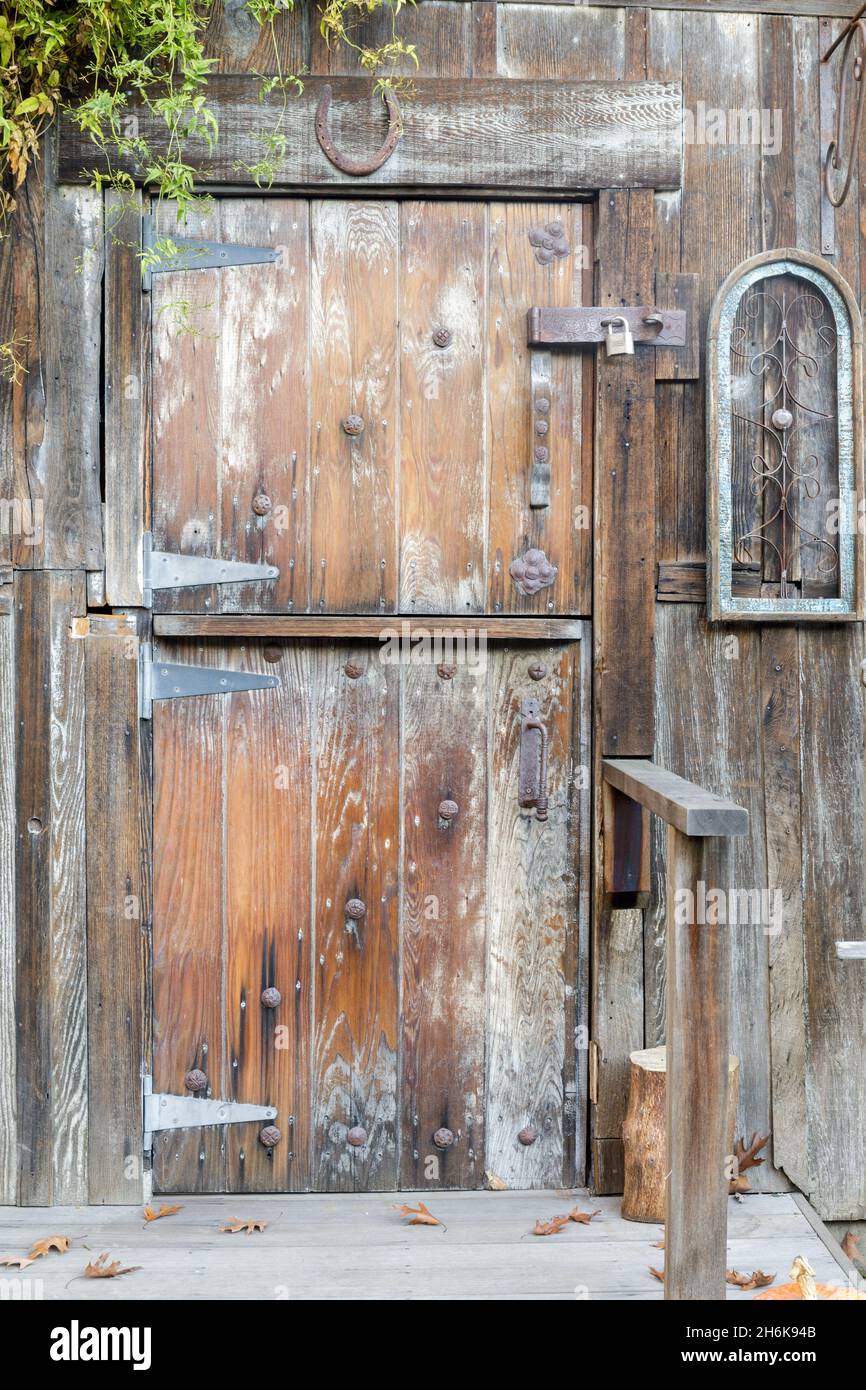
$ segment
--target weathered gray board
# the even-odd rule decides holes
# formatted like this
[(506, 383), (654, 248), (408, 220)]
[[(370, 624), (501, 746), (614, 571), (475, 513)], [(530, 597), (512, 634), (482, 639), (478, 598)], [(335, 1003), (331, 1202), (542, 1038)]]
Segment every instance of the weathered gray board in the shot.
[[(283, 113), (283, 93), (263, 94), (258, 77), (219, 74), (208, 83), (208, 105), (219, 121), (220, 138), (212, 151), (203, 139), (190, 139), (184, 157), (200, 170), (203, 185), (253, 186), (251, 168), (265, 153), (264, 141), (278, 123), (286, 151), (278, 161), (271, 189), (301, 186), (375, 186), (423, 188), (530, 189), (534, 191), (593, 192), (600, 187), (672, 189), (680, 187), (682, 158), (682, 87), (676, 82), (573, 82), (436, 79), (416, 79), (411, 98), (402, 100), (403, 132), (391, 157), (375, 172), (359, 180), (337, 170), (319, 146), (315, 126), (317, 108), (325, 87), (331, 85), (330, 130), (338, 150), (348, 158), (367, 158), (380, 149), (387, 131), (387, 113), (381, 101), (372, 97), (369, 78), (305, 79), (303, 94), (290, 97)], [(84, 171), (108, 168), (108, 161), (66, 116), (59, 127), (59, 172), (62, 181), (78, 181)], [(145, 107), (129, 106), (140, 134), (156, 156), (167, 152), (168, 136), (164, 121)], [(112, 155), (111, 166), (141, 181), (142, 171), (132, 158)]]

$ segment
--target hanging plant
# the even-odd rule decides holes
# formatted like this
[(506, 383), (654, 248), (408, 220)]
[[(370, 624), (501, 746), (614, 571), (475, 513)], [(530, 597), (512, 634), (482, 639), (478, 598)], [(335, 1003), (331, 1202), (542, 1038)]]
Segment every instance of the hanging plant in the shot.
[[(15, 194), (38, 157), (40, 138), (61, 110), (67, 111), (101, 152), (134, 156), (143, 172), (144, 182), (161, 197), (176, 200), (180, 219), (195, 196), (196, 169), (184, 158), (189, 138), (203, 138), (212, 149), (220, 138), (217, 121), (207, 102), (207, 82), (216, 60), (206, 55), (204, 41), (215, 0), (0, 0), (0, 232), (15, 205)], [(396, 64), (405, 56), (415, 61), (415, 49), (396, 34), (396, 17), (408, 0), (324, 0), (316, 7), (321, 31), (328, 43), (343, 43), (355, 52), (361, 69), (374, 75), (379, 85), (390, 82)], [(248, 0), (248, 10), (273, 40), (274, 71), (263, 77), (263, 91), (282, 90), (287, 98), (302, 87), (302, 74), (283, 74), (274, 29), (279, 17), (294, 8), (295, 0)], [(168, 128), (167, 148), (157, 156), (125, 120), (131, 101), (143, 102)], [(266, 187), (284, 147), (279, 118), (276, 129), (261, 132), (262, 158), (246, 168), (255, 180)], [(391, 12), (391, 33), (385, 44), (374, 48), (357, 41), (358, 25), (377, 10)], [(93, 186), (131, 187), (130, 176), (118, 171), (92, 175)]]

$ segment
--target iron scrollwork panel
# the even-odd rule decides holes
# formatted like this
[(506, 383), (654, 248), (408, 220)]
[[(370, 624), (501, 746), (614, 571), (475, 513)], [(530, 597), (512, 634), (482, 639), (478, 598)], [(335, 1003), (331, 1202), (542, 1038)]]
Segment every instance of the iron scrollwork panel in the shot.
[(798, 251), (781, 251), (752, 258), (730, 275), (719, 293), (710, 322), (708, 350), (708, 606), (711, 619), (819, 618), (825, 620), (862, 617), (862, 523), (861, 324), (854, 295), (836, 271), (818, 258)]

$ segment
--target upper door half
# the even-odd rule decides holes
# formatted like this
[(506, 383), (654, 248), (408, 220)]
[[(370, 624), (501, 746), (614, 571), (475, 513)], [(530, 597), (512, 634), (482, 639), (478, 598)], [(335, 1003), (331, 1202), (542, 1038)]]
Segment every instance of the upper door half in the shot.
[[(584, 614), (589, 611), (590, 565), (592, 365), (586, 354), (528, 349), (527, 312), (531, 306), (587, 303), (591, 208), (586, 204), (261, 198), (219, 200), (188, 218), (185, 235), (280, 249), (277, 264), (156, 274), (152, 294), (152, 527), (156, 549), (275, 565), (280, 578), (253, 584), (163, 591), (154, 597), (159, 611), (394, 614)], [(174, 212), (165, 206), (157, 210), (160, 236), (176, 234)]]

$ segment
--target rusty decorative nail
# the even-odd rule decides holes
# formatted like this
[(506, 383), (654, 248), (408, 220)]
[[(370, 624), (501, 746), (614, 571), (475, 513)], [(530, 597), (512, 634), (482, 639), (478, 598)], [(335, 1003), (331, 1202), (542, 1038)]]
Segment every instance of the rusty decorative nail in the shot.
[(281, 1003), (282, 997), (280, 991), (275, 987), (268, 987), (262, 992), (261, 1001), (264, 1006), (269, 1009), (274, 1009)]
[(527, 1126), (519, 1132), (517, 1137), (519, 1142), (524, 1146), (532, 1146), (538, 1137), (538, 1131), (532, 1126)]
[(537, 397), (534, 403), (535, 410), (538, 414), (547, 415), (550, 410), (550, 400), (546, 397)]
[(539, 445), (534, 448), (534, 458), (537, 463), (547, 463), (549, 460), (549, 449), (543, 445)]
[(456, 673), (457, 668), (456, 664), (443, 662), (438, 664), (436, 669), (439, 676), (444, 680), (451, 680)]
[(259, 1140), (265, 1148), (271, 1149), (279, 1143), (282, 1137), (281, 1132), (276, 1126), (267, 1126), (260, 1131), (259, 1136)]
[(448, 346), (453, 338), (450, 330), (444, 326), (436, 329), (433, 334), (433, 341), (437, 347), (444, 348)]
[(540, 681), (547, 675), (547, 668), (543, 663), (537, 662), (531, 665), (528, 669), (528, 674), (533, 681)]
[(351, 898), (346, 903), (345, 908), (345, 912), (348, 917), (354, 920), (359, 920), (365, 916), (367, 908), (364, 902), (357, 898)]
[(254, 497), (252, 504), (252, 509), (255, 514), (259, 516), (265, 516), (272, 510), (272, 501), (268, 495), (261, 493)]
[(535, 434), (543, 438), (548, 433), (549, 425), (547, 418), (538, 418), (535, 423)]
[(357, 663), (349, 660), (344, 666), (344, 674), (351, 679), (359, 679), (364, 673), (364, 667)]
[(343, 419), (342, 423), (342, 427), (345, 433), (350, 436), (357, 436), (361, 434), (365, 427), (364, 421), (362, 417), (356, 414), (351, 414)]
[(279, 646), (269, 645), (263, 648), (262, 656), (265, 661), (272, 664), (278, 663), (281, 659), (282, 654), (282, 650)]
[(433, 1142), (436, 1147), (444, 1149), (452, 1145), (454, 1141), (454, 1135), (450, 1129), (443, 1127), (438, 1129), (433, 1136)]
[(206, 1089), (208, 1083), (206, 1074), (202, 1071), (198, 1069), (192, 1069), (186, 1073), (184, 1080), (185, 1088), (192, 1092), (198, 1092)]
[(457, 803), (449, 798), (440, 802), (438, 810), (439, 817), (443, 820), (448, 821), (456, 817), (459, 811), (459, 807)]
[(367, 1131), (361, 1126), (354, 1126), (348, 1130), (346, 1138), (348, 1143), (354, 1147), (360, 1147), (366, 1144), (368, 1138)]

